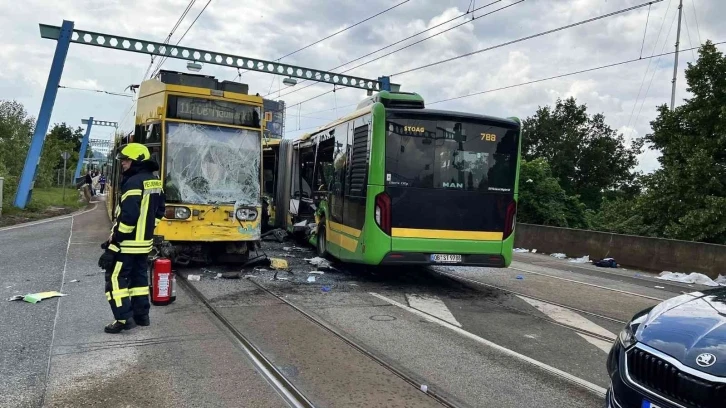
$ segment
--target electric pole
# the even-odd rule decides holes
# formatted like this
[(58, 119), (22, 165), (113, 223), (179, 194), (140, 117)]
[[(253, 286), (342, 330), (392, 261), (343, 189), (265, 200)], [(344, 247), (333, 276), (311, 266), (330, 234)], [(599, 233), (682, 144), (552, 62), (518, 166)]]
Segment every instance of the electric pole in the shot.
[(677, 81), (678, 58), (679, 50), (679, 44), (681, 28), (681, 22), (682, 14), (683, 0), (680, 0), (678, 10), (679, 10), (677, 32), (677, 37), (675, 45), (675, 58), (673, 76), (672, 83), (671, 106), (671, 111), (673, 111), (675, 106), (676, 81)]

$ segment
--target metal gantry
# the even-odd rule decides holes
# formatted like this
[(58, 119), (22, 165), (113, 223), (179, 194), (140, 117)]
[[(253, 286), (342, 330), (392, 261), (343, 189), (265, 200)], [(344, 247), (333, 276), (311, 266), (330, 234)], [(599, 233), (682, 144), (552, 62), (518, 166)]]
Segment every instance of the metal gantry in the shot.
[(78, 180), (80, 176), (80, 172), (82, 168), (90, 138), (90, 132), (93, 125), (100, 126), (104, 126), (118, 128), (118, 123), (109, 121), (101, 121), (95, 120), (92, 116), (88, 119), (82, 119), (82, 124), (87, 125), (86, 131), (83, 138), (79, 155), (79, 160), (76, 169), (74, 179)]
[[(66, 58), (70, 43), (106, 48), (216, 65), (239, 69), (243, 69), (331, 84), (337, 86), (359, 88), (369, 92), (378, 91), (399, 91), (400, 85), (391, 83), (389, 77), (385, 76), (374, 79), (348, 75), (248, 57), (188, 47), (171, 45), (152, 41), (75, 29), (74, 22), (64, 20), (61, 26), (39, 24), (41, 38), (56, 40), (57, 44), (36, 126), (21, 177), (14, 204), (18, 208), (25, 208), (31, 197), (37, 168)], [(89, 122), (85, 139), (87, 145), (89, 129), (95, 123)]]

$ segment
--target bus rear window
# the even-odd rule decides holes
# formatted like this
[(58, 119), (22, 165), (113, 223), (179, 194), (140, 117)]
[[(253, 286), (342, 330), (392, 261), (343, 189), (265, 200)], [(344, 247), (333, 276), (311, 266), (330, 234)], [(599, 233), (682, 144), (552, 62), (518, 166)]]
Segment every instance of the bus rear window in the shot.
[(387, 117), (386, 154), (386, 184), (391, 186), (406, 187), (509, 192), (513, 191), (517, 163), (518, 143), (518, 130), (515, 126), (509, 127), (485, 121), (439, 115), (434, 116), (423, 114), (405, 116), (389, 112)]

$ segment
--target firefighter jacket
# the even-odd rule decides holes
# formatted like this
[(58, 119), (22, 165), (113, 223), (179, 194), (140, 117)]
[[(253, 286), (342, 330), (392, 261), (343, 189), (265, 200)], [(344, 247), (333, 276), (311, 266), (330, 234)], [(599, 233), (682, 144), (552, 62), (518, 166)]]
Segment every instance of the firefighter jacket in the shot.
[(140, 163), (134, 162), (130, 168), (123, 173), (124, 178), (121, 183), (119, 192), (120, 200), (116, 208), (116, 221), (112, 229), (112, 234), (109, 249), (115, 252), (126, 254), (147, 254), (152, 250), (154, 230), (163, 217), (165, 209), (165, 201), (162, 186), (162, 181), (151, 172), (159, 168), (155, 163), (146, 161)]

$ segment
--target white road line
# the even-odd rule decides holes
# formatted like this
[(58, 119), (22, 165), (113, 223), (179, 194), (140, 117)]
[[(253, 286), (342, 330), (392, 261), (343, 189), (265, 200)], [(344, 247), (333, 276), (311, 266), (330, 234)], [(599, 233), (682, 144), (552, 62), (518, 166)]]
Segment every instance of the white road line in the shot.
[(444, 302), (439, 299), (427, 296), (412, 294), (406, 294), (406, 296), (409, 306), (444, 321), (457, 327), (461, 327), (461, 325), (456, 319), (445, 304)]
[(395, 301), (377, 293), (369, 292), (369, 294), (377, 298), (438, 324), (474, 341), (492, 348), (517, 359), (524, 361), (538, 367), (543, 370), (562, 378), (586, 389), (596, 394), (601, 397), (605, 396), (606, 390), (602, 387), (546, 364), (482, 338), (453, 325)]
[(32, 222), (24, 223), (17, 225), (0, 228), (0, 232), (11, 230), (15, 229), (28, 227), (42, 224), (66, 219), (81, 215), (92, 211), (96, 209), (96, 203), (94, 203), (93, 207), (87, 210), (82, 211), (65, 215)]
[[(47, 392), (47, 389), (49, 381), (51, 366), (53, 345), (56, 333), (57, 322), (59, 317), (62, 299), (60, 296), (56, 305), (56, 312), (53, 323), (52, 330), (51, 340), (49, 348), (47, 370), (46, 368), (45, 386), (42, 398), (41, 406), (43, 406)], [(66, 275), (68, 259), (73, 232), (74, 219), (72, 215), (69, 234), (63, 268), (62, 273), (62, 277), (59, 292), (63, 293), (63, 289)]]
[(583, 285), (589, 286), (611, 291), (629, 295), (634, 296), (645, 298), (658, 301), (663, 301), (667, 299), (658, 298), (636, 293), (617, 289), (585, 282), (580, 281), (546, 274), (518, 268), (510, 266), (509, 269), (515, 270), (528, 273), (547, 277), (561, 280)]
[(616, 335), (608, 330), (598, 325), (577, 313), (565, 308), (523, 296), (517, 294), (517, 297), (523, 300), (549, 317), (554, 320), (565, 325), (578, 328), (614, 340), (616, 339)]
[(577, 333), (578, 335), (593, 345), (597, 347), (606, 353), (609, 353), (612, 346), (612, 343), (607, 342), (600, 339), (589, 336), (581, 333)]

